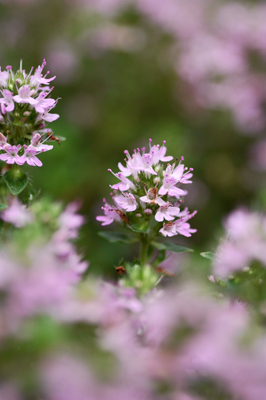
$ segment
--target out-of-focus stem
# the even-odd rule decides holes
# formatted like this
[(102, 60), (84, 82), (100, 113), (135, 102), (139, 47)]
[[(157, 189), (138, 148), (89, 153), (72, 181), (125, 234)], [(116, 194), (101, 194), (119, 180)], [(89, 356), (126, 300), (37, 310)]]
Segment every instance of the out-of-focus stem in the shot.
[(147, 257), (147, 253), (148, 243), (149, 243), (147, 239), (146, 239), (143, 234), (141, 244), (140, 261), (142, 265), (146, 265), (144, 264), (148, 261), (146, 259)]

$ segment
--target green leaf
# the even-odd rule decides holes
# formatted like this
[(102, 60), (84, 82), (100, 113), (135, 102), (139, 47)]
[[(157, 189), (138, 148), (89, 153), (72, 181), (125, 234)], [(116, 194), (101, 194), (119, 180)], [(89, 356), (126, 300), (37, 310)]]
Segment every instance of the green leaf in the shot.
[(0, 203), (0, 210), (3, 210), (7, 208), (8, 206), (6, 204)]
[(26, 175), (21, 171), (19, 167), (15, 164), (10, 170), (3, 175), (3, 179), (4, 181), (7, 185), (10, 191), (13, 195), (18, 195), (26, 187), (28, 183), (28, 179)]
[(101, 231), (97, 233), (102, 237), (104, 238), (110, 242), (120, 242), (128, 244), (135, 242), (139, 239), (132, 237), (131, 237), (125, 234), (115, 232), (105, 231)]
[(144, 221), (139, 223), (138, 223), (134, 225), (130, 226), (130, 229), (134, 232), (143, 233), (147, 233), (149, 229), (149, 223), (148, 221)]
[(171, 242), (165, 242), (163, 243), (155, 242), (154, 241), (150, 243), (159, 250), (166, 250), (179, 253), (179, 252), (183, 252), (187, 251), (189, 252), (193, 252), (194, 250), (189, 248), (185, 246), (177, 245)]
[(200, 255), (205, 258), (212, 260), (214, 259), (215, 255), (213, 253), (209, 252), (201, 252)]

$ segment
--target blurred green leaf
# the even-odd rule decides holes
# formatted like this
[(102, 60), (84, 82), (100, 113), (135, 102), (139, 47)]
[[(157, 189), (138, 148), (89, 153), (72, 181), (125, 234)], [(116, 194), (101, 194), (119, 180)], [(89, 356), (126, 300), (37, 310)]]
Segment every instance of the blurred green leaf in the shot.
[(166, 250), (179, 253), (179, 252), (183, 252), (187, 251), (189, 252), (193, 252), (194, 250), (189, 248), (185, 246), (178, 245), (171, 242), (160, 243), (154, 241), (150, 243), (159, 250)]
[(128, 244), (132, 243), (137, 241), (137, 238), (131, 237), (125, 234), (114, 232), (109, 232), (101, 231), (97, 233), (102, 237), (104, 238), (110, 242), (120, 242)]
[(214, 259), (215, 255), (213, 253), (209, 252), (201, 252), (200, 255), (205, 258), (212, 260)]
[(3, 179), (4, 181), (7, 185), (10, 191), (13, 195), (17, 195), (24, 190), (28, 183), (28, 179), (26, 175), (20, 169), (17, 165), (14, 165), (10, 170), (3, 175)]
[(8, 206), (6, 204), (0, 203), (0, 210), (3, 210), (7, 208)]

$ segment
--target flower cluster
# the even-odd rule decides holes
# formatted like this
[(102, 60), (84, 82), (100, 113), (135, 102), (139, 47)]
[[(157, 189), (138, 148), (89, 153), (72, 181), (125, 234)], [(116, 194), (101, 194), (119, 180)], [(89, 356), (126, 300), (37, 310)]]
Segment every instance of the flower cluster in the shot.
[(255, 212), (251, 213), (244, 209), (238, 209), (229, 215), (225, 223), (225, 227), (227, 232), (227, 239), (219, 246), (215, 255), (214, 264), (214, 273), (221, 277), (226, 277), (231, 274), (244, 269), (248, 271), (253, 262), (257, 260), (265, 269), (266, 265), (266, 220), (265, 216)]
[(55, 77), (47, 78), (47, 74), (43, 76), (42, 71), (46, 64), (45, 59), (42, 64), (33, 72), (33, 66), (28, 75), (22, 68), (22, 61), (19, 70), (14, 73), (11, 66), (7, 66), (5, 71), (0, 71), (0, 92), (2, 96), (0, 99), (0, 129), (3, 131), (0, 134), (0, 148), (2, 152), (0, 159), (8, 164), (14, 164), (23, 165), (25, 162), (32, 166), (42, 166), (42, 162), (37, 157), (37, 155), (53, 148), (52, 145), (43, 144), (44, 139), (49, 139), (52, 135), (52, 131), (46, 127), (48, 123), (54, 121), (59, 118), (59, 114), (50, 113), (58, 101), (49, 97), (53, 87), (48, 86)]
[[(260, 131), (265, 125), (265, 114), (263, 110), (263, 105), (265, 101), (265, 77), (260, 66), (265, 63), (265, 29), (266, 17), (265, 4), (261, 2), (221, 1), (214, 2), (207, 0), (192, 2), (181, 0), (165, 0), (162, 5), (158, 0), (132, 0), (124, 1), (118, 0), (100, 2), (95, 0), (90, 2), (90, 7), (95, 9), (110, 20), (115, 21), (117, 14), (123, 12), (126, 3), (133, 5), (142, 14), (164, 31), (171, 34), (176, 44), (171, 47), (169, 58), (172, 62), (179, 77), (187, 84), (192, 87), (195, 99), (197, 105), (212, 109), (218, 108), (231, 110), (236, 123), (241, 131), (248, 132)], [(133, 31), (123, 34), (119, 30), (120, 26), (110, 24), (108, 37), (106, 33), (106, 25), (100, 30), (96, 29), (93, 45), (102, 49), (108, 47), (121, 48), (125, 37), (130, 39), (124, 49), (130, 51), (133, 42), (138, 49), (138, 35)]]
[[(148, 223), (154, 218), (157, 223), (154, 229), (155, 235), (159, 232), (164, 236), (173, 236), (180, 234), (188, 237), (197, 230), (192, 229), (187, 221), (195, 215), (196, 211), (190, 214), (187, 208), (181, 211), (180, 206), (183, 197), (187, 194), (186, 190), (179, 187), (183, 184), (187, 184), (191, 183), (192, 174), (193, 168), (188, 169), (184, 165), (182, 156), (177, 166), (175, 161), (172, 165), (169, 162), (173, 160), (173, 156), (165, 156), (166, 152), (165, 141), (162, 146), (152, 144), (151, 138), (149, 152), (145, 152), (145, 148), (135, 150), (132, 156), (126, 151), (126, 166), (120, 163), (118, 165), (120, 172), (116, 173), (109, 169), (120, 182), (109, 186), (114, 190), (111, 194), (116, 206), (109, 205), (104, 198), (103, 215), (95, 218), (104, 225), (108, 225), (115, 221), (122, 224), (125, 224), (134, 229), (134, 225), (138, 223)], [(166, 168), (161, 162), (167, 162)]]
[[(41, 312), (56, 312), (57, 307), (61, 306), (65, 302), (83, 273), (89, 265), (80, 259), (72, 242), (78, 236), (78, 230), (83, 223), (83, 217), (76, 213), (79, 204), (72, 203), (64, 211), (60, 205), (44, 199), (33, 204), (27, 208), (14, 196), (7, 209), (1, 212), (0, 218), (6, 223), (12, 224), (19, 229), (14, 229), (10, 235), (9, 242), (5, 247), (0, 249), (0, 294), (5, 297), (5, 306), (7, 313), (5, 320), (6, 326), (10, 326), (26, 316)], [(1, 240), (5, 240), (2, 234)]]

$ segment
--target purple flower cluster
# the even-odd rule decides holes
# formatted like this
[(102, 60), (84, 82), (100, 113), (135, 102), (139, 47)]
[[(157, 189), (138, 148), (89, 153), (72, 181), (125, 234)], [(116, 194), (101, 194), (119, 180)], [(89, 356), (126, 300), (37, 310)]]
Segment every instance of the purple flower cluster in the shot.
[[(258, 321), (244, 304), (239, 302), (231, 303), (225, 298), (216, 299), (194, 280), (193, 285), (184, 282), (181, 286), (169, 285), (162, 289), (156, 289), (138, 298), (135, 289), (117, 285), (88, 276), (80, 279), (88, 264), (81, 261), (72, 242), (84, 220), (77, 212), (78, 204), (72, 203), (63, 212), (60, 206), (44, 200), (37, 202), (27, 208), (14, 199), (7, 210), (1, 211), (1, 219), (18, 227), (6, 245), (0, 248), (0, 334), (1, 350), (13, 344), (12, 350), (21, 348), (29, 358), (34, 354), (33, 347), (41, 343), (33, 369), (34, 395), (46, 400), (86, 400), (90, 399), (109, 400), (162, 400), (166, 399), (189, 400), (205, 399), (203, 388), (205, 384), (208, 389), (209, 398), (240, 398), (244, 400), (263, 400), (266, 389), (266, 336)], [(240, 210), (228, 218), (227, 226), (235, 243), (242, 242), (251, 249), (265, 233), (265, 221), (257, 215)], [(14, 371), (12, 362), (5, 365), (5, 374), (0, 381), (0, 398), (4, 400), (20, 400), (25, 398), (24, 375), (19, 364)], [(50, 322), (41, 340), (36, 338), (40, 315)], [(250, 232), (255, 235), (254, 243), (246, 243)], [(137, 188), (139, 171), (134, 182)], [(17, 380), (17, 373), (21, 373), (21, 379)], [(26, 343), (30, 344), (28, 353)], [(153, 170), (159, 175), (152, 163)]]
[(225, 223), (225, 227), (227, 232), (227, 237), (220, 245), (215, 255), (214, 266), (214, 274), (221, 277), (226, 277), (231, 274), (249, 267), (254, 260), (259, 261), (266, 269), (266, 220), (265, 216), (254, 212), (249, 212), (244, 209), (239, 209), (230, 214)]
[(0, 134), (0, 149), (2, 152), (0, 159), (8, 164), (14, 164), (23, 165), (25, 162), (32, 166), (42, 166), (42, 162), (37, 157), (37, 155), (53, 148), (53, 145), (43, 145), (44, 139), (48, 139), (52, 135), (52, 131), (46, 127), (47, 123), (54, 121), (59, 118), (58, 114), (49, 113), (55, 106), (58, 101), (49, 97), (53, 87), (48, 86), (55, 77), (47, 78), (47, 74), (43, 75), (42, 71), (46, 64), (45, 59), (42, 65), (37, 68), (33, 74), (33, 66), (28, 75), (22, 68), (22, 62), (18, 71), (13, 72), (12, 67), (8, 66), (4, 71), (0, 71), (0, 92), (2, 96), (0, 99), (0, 129), (3, 131)]
[[(225, 108), (230, 109), (238, 126), (241, 130), (251, 132), (260, 131), (266, 124), (263, 106), (266, 98), (265, 93), (266, 78), (258, 66), (265, 62), (266, 45), (265, 40), (266, 8), (264, 2), (255, 2), (251, 4), (239, 1), (216, 1), (204, 0), (191, 2), (184, 0), (165, 0), (162, 5), (159, 0), (118, 0), (106, 1), (92, 0), (89, 5), (110, 20), (113, 16), (114, 23), (117, 14), (122, 13), (126, 6), (133, 6), (164, 31), (171, 34), (175, 41), (173, 45), (169, 50), (169, 59), (173, 63), (177, 74), (188, 85), (193, 88), (195, 95), (195, 103), (199, 106), (210, 108)], [(126, 51), (135, 51), (146, 44), (141, 35), (145, 36), (145, 31), (130, 30), (125, 34), (122, 28), (128, 28), (115, 24), (109, 24), (108, 32), (105, 24), (103, 28), (95, 31), (94, 45), (102, 49), (109, 47), (122, 49)], [(84, 0), (79, 1), (88, 6), (88, 2)]]
[[(75, 213), (78, 207), (76, 203), (71, 204), (60, 214), (61, 206), (40, 201), (27, 208), (14, 198), (8, 208), (1, 212), (1, 219), (19, 228), (14, 238), (10, 237), (9, 244), (0, 249), (0, 292), (5, 294), (5, 305), (6, 311), (5, 322), (7, 327), (11, 327), (27, 315), (34, 315), (40, 312), (55, 312), (57, 307), (64, 303), (74, 289), (74, 285), (80, 280), (81, 275), (89, 265), (80, 259), (72, 242), (77, 236), (78, 230), (83, 223), (83, 217)], [(25, 236), (29, 239), (24, 241)]]
[[(188, 193), (179, 187), (183, 184), (187, 184), (192, 183), (192, 168), (189, 169), (184, 166), (182, 156), (179, 163), (168, 163), (174, 158), (171, 156), (165, 156), (166, 152), (165, 141), (162, 146), (156, 145), (151, 145), (152, 140), (150, 138), (150, 147), (149, 152), (145, 152), (145, 148), (135, 150), (132, 156), (126, 151), (126, 166), (120, 163), (118, 165), (120, 172), (114, 173), (110, 170), (113, 174), (120, 182), (110, 186), (113, 190), (112, 197), (116, 206), (110, 206), (104, 198), (104, 205), (102, 208), (104, 212), (104, 216), (97, 216), (96, 219), (104, 225), (108, 225), (115, 221), (119, 223), (124, 223), (130, 226), (136, 219), (149, 221), (153, 216), (158, 223), (163, 223), (159, 231), (164, 236), (172, 236), (180, 234), (188, 237), (197, 230), (191, 228), (187, 221), (195, 215), (196, 211), (190, 214), (187, 208), (180, 212), (180, 199)], [(161, 162), (167, 162), (166, 168)]]

